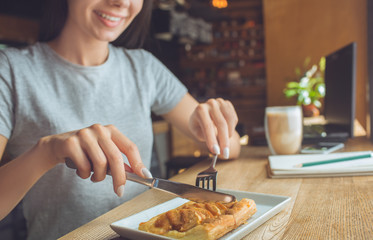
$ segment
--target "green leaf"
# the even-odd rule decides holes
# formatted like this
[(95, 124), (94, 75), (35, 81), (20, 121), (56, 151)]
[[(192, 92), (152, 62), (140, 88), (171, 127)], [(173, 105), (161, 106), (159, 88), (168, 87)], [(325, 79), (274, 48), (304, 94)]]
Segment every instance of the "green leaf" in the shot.
[(298, 67), (296, 68), (295, 69), (295, 73), (297, 77), (301, 76), (302, 73), (301, 72), (300, 68)]
[(297, 102), (298, 105), (302, 105), (304, 101), (304, 98), (300, 95), (298, 95)]
[(315, 83), (324, 83), (324, 78), (321, 76), (317, 76), (315, 79)]
[(306, 72), (306, 76), (310, 78), (315, 74), (317, 70), (317, 66), (315, 65), (314, 65)]
[(316, 85), (316, 90), (320, 97), (324, 97), (326, 92), (325, 89), (325, 84), (321, 83)]
[(309, 64), (311, 60), (311, 58), (310, 57), (306, 57), (305, 61), (304, 62), (304, 67), (306, 68)]
[(284, 91), (286, 97), (289, 98), (294, 96), (298, 93), (297, 92), (296, 90), (291, 90), (293, 89)]
[(325, 71), (326, 61), (325, 57), (321, 57), (319, 63), (319, 68), (321, 72), (324, 72)]
[(301, 96), (304, 98), (310, 97), (309, 96), (309, 92), (306, 90), (301, 90), (299, 94)]
[(321, 102), (318, 100), (314, 100), (313, 103), (317, 108), (320, 108), (321, 106)]
[(316, 78), (310, 78), (309, 85), (311, 89), (318, 81), (318, 79)]
[(312, 100), (311, 102), (311, 98), (307, 97), (305, 98), (304, 99), (303, 104), (306, 105), (307, 105), (311, 104)]
[(299, 87), (299, 83), (297, 82), (290, 82), (288, 83), (287, 84), (287, 88), (298, 88)]
[(307, 88), (309, 85), (309, 78), (305, 77), (301, 78), (299, 85), (301, 88)]
[[(318, 65), (312, 65), (309, 70), (302, 73), (302, 68), (299, 67), (295, 68), (295, 72), (299, 81), (290, 81), (286, 84), (286, 88), (283, 90), (284, 95), (288, 98), (295, 96), (297, 97), (297, 105), (306, 105), (312, 103), (322, 106), (319, 100), (325, 96), (326, 91), (324, 81), (325, 61), (325, 57), (321, 57)], [(311, 57), (307, 57), (304, 62), (304, 69), (307, 69), (311, 61)]]

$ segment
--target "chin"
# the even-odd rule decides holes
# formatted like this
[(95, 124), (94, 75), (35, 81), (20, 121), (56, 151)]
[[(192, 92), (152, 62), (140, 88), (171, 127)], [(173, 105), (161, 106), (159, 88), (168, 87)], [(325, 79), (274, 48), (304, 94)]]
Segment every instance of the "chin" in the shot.
[(118, 34), (104, 34), (100, 36), (99, 39), (99, 40), (107, 42), (112, 42), (116, 40), (119, 36)]

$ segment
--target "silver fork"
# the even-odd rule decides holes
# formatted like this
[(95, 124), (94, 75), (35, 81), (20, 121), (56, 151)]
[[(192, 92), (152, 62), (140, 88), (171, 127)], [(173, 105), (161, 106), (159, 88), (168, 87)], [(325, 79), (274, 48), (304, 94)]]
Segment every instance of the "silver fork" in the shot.
[[(216, 171), (215, 166), (217, 159), (218, 155), (216, 153), (212, 159), (212, 161), (209, 167), (203, 171), (197, 174), (196, 181), (196, 186), (199, 187), (201, 181), (202, 188), (210, 189), (210, 181), (212, 181), (213, 192), (214, 191), (216, 191), (217, 173), (217, 169)], [(205, 182), (207, 186), (205, 188)]]

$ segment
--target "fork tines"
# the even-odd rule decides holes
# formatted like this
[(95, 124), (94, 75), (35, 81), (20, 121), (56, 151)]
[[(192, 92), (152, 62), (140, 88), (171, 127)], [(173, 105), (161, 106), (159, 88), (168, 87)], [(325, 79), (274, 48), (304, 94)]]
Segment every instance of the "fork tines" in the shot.
[(215, 155), (213, 158), (211, 163), (209, 167), (205, 170), (197, 174), (196, 182), (196, 186), (199, 187), (201, 182), (202, 188), (209, 189), (210, 189), (210, 181), (212, 181), (212, 185), (213, 191), (216, 191), (217, 174), (217, 170), (215, 169), (215, 165), (217, 160), (217, 156), (219, 155)]
[(205, 175), (200, 174), (196, 179), (196, 186), (200, 187), (200, 182), (202, 188), (210, 189), (210, 183), (212, 180), (212, 190), (215, 191), (216, 191), (217, 173), (218, 172), (213, 172), (215, 173), (209, 173)]

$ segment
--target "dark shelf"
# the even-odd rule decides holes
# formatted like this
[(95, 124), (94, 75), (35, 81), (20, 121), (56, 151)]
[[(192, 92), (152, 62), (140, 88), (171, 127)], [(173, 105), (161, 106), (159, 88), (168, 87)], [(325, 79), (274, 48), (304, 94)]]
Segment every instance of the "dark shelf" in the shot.
[[(195, 97), (202, 101), (207, 99), (220, 97), (230, 100), (235, 107), (239, 118), (239, 122), (248, 130), (255, 126), (262, 125), (265, 106), (266, 108), (266, 68), (265, 59), (264, 32), (262, 10), (262, 0), (255, 0), (236, 3), (232, 2), (231, 10), (223, 10), (222, 12), (231, 19), (213, 23), (213, 41), (209, 44), (196, 44), (180, 49), (180, 55), (181, 79)], [(245, 11), (242, 10), (242, 6), (245, 6)]]

